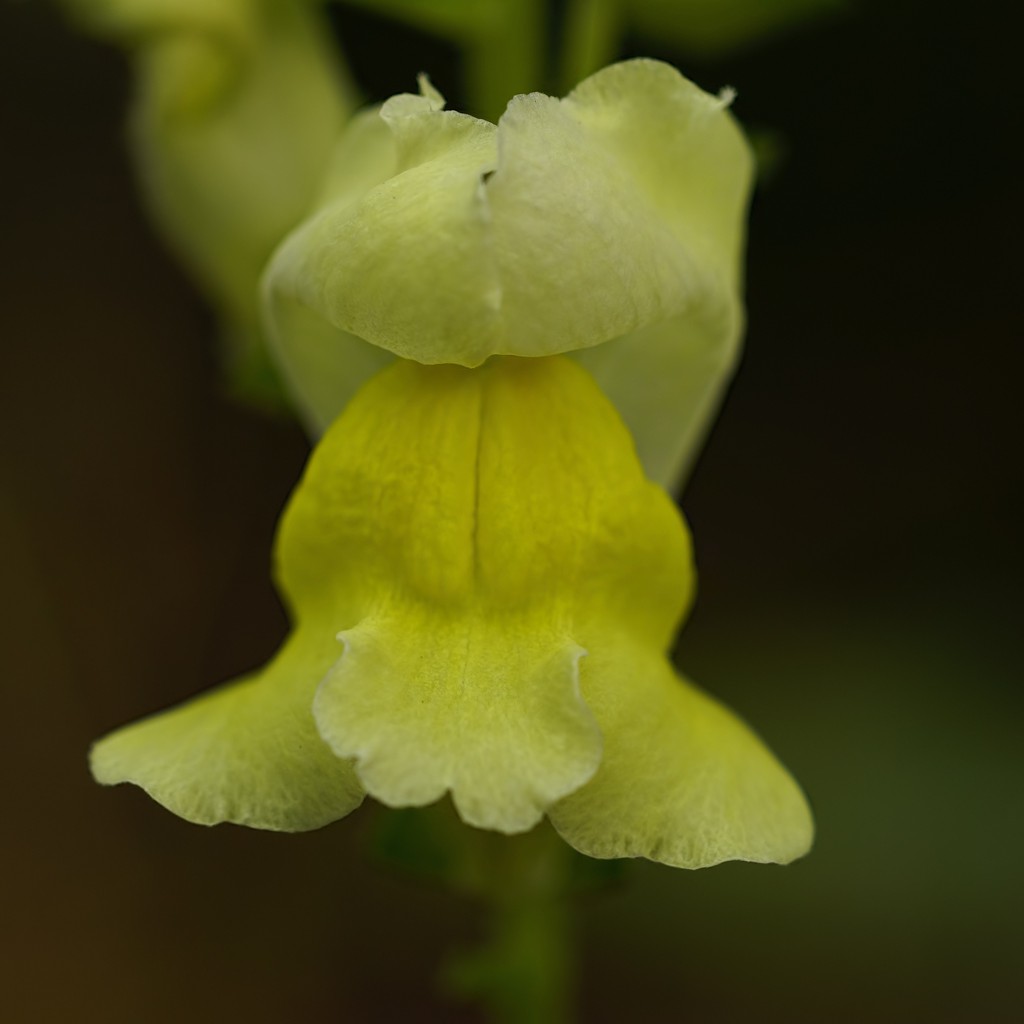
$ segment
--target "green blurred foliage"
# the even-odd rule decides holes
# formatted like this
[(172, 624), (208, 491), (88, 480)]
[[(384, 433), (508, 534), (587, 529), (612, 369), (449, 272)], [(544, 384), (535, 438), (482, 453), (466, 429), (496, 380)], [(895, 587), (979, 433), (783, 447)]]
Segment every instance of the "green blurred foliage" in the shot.
[(849, 10), (849, 0), (621, 0), (625, 21), (643, 35), (666, 40), (690, 54), (721, 55), (735, 49), (761, 43), (780, 32), (796, 29), (821, 18)]

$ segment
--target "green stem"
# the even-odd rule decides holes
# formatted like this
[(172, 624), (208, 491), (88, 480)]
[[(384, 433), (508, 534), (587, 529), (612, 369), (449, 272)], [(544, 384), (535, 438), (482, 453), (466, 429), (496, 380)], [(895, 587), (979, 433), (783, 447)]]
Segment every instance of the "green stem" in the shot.
[(558, 68), (559, 94), (566, 94), (579, 82), (616, 58), (622, 29), (621, 0), (569, 0), (565, 19), (562, 46)]
[(496, 122), (513, 95), (545, 88), (546, 16), (544, 0), (502, 0), (490, 3), (491, 11), (486, 25), (464, 42), (466, 84), (473, 114)]
[(508, 837), (476, 832), (471, 887), (486, 908), (486, 938), (480, 948), (461, 955), (446, 971), (447, 981), (461, 994), (483, 1003), (494, 1024), (566, 1024), (570, 1021), (575, 960), (568, 891), (570, 887), (571, 852), (550, 827), (542, 826), (523, 836)]

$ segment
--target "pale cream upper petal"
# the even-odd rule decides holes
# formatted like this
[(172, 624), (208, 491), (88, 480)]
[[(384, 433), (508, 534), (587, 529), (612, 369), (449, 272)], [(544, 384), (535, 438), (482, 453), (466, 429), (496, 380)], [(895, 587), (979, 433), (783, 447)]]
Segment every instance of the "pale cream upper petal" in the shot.
[[(740, 297), (743, 224), (751, 177), (750, 152), (723, 99), (706, 94), (666, 64), (640, 59), (603, 69), (561, 101), (535, 93), (514, 98), (497, 126), (443, 110), (436, 92), (396, 97), (352, 128), (373, 158), (355, 159), (356, 170), (324, 196), (321, 208), (280, 247), (265, 277), (266, 307), (278, 357), (309, 422), (322, 428), (330, 423), (368, 372), (381, 364), (359, 355), (360, 342), (427, 364), (449, 362), (474, 367), (493, 354), (539, 355), (575, 351), (627, 420), (649, 476), (672, 488), (692, 462), (735, 364), (743, 318)], [(355, 154), (360, 147), (343, 141), (342, 150)], [(310, 328), (317, 317), (329, 327)]]

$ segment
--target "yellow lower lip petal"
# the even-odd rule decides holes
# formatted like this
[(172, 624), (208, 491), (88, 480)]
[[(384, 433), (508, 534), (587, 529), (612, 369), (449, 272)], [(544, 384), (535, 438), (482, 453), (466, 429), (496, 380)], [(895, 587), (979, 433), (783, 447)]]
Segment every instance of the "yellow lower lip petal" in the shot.
[(134, 781), (181, 816), (205, 823), (224, 820), (277, 829), (314, 828), (355, 808), (365, 791), (391, 806), (422, 805), (450, 793), (464, 821), (508, 833), (526, 830), (547, 811), (563, 836), (581, 851), (599, 857), (639, 856), (694, 868), (727, 859), (788, 861), (808, 849), (813, 831), (800, 789), (754, 734), (727, 710), (676, 677), (665, 654), (692, 595), (693, 573), (687, 530), (673, 503), (640, 470), (629, 433), (587, 372), (565, 357), (529, 360), (506, 357), (477, 370), (396, 362), (364, 387), (318, 446), (282, 520), (276, 553), (279, 582), (297, 627), (279, 655), (257, 676), (120, 731), (95, 746), (93, 768), (100, 782)]

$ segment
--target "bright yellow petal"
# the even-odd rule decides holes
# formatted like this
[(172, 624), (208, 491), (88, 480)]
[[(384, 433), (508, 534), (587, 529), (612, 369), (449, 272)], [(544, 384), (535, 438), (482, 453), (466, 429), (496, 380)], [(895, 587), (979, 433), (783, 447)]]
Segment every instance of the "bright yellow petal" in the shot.
[(601, 737), (578, 689), (579, 622), (590, 617), (627, 624), (645, 641), (662, 650), (688, 601), (691, 576), (687, 538), (666, 495), (644, 479), (621, 421), (586, 373), (567, 360), (502, 359), (476, 371), (399, 362), (366, 385), (323, 439), (283, 523), (278, 554), (281, 583), (300, 620), (322, 613), (338, 592), (350, 596), (343, 611), (333, 615), (341, 658), (320, 687), (314, 711), (321, 731), (340, 757), (353, 757), (368, 792), (394, 805), (426, 803), (449, 791), (467, 822), (511, 832), (529, 828), (550, 804), (590, 779), (600, 760)]
[(666, 658), (627, 639), (608, 639), (582, 664), (582, 691), (606, 738), (601, 768), (591, 781), (551, 809), (548, 816), (561, 835), (579, 851), (597, 858), (642, 857), (677, 867), (702, 868), (729, 860), (787, 863), (807, 853), (813, 840), (813, 820), (801, 789), (762, 742), (734, 713), (675, 674)]
[(295, 632), (270, 665), (250, 678), (233, 682), (181, 705), (115, 731), (95, 744), (90, 759), (95, 778), (103, 784), (134, 783), (175, 814), (204, 826), (226, 822), (279, 831), (300, 831), (318, 828), (353, 811), (364, 796), (350, 762), (337, 759), (315, 729), (311, 706), (317, 684), (337, 656), (337, 647), (328, 631)]
[(686, 527), (664, 491), (645, 480), (622, 420), (586, 372), (570, 360), (505, 357), (477, 369), (396, 362), (361, 389), (318, 446), (282, 520), (276, 552), (278, 581), (298, 628), (277, 659), (258, 676), (116, 733), (96, 746), (93, 769), (102, 782), (134, 781), (172, 809), (194, 821), (230, 820), (279, 829), (314, 827), (353, 809), (363, 790), (394, 806), (427, 804), (448, 792), (468, 823), (512, 833), (531, 827), (546, 810), (571, 844), (597, 857), (642, 856), (692, 868), (731, 858), (786, 861), (804, 852), (810, 841), (810, 818), (799, 790), (762, 744), (726, 710), (676, 679), (664, 655), (692, 596), (693, 569)]

